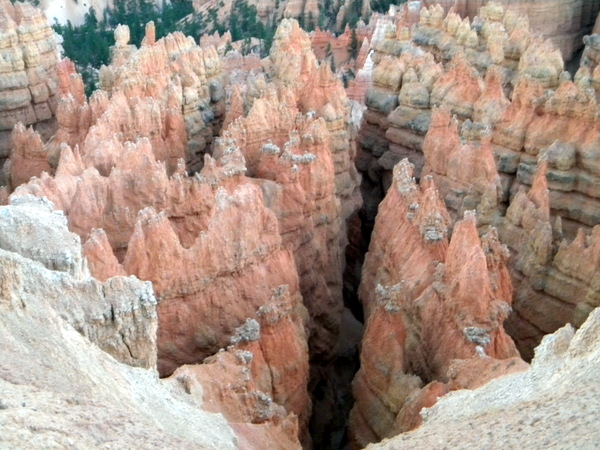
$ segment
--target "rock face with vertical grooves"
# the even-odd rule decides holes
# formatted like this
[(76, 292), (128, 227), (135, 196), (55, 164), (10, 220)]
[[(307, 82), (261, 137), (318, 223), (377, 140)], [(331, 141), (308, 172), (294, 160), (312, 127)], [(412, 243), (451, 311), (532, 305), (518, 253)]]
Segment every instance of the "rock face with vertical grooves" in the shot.
[[(117, 27), (111, 65), (101, 70), (102, 89), (86, 99), (81, 80), (68, 59), (58, 64), (58, 131), (46, 145), (39, 133), (20, 124), (12, 131), (13, 152), (5, 171), (11, 183), (0, 194), (11, 205), (0, 208), (0, 339), (9, 344), (0, 349), (0, 410), (4, 418), (0, 441), (14, 447), (19, 433), (33, 431), (23, 417), (42, 422), (40, 445), (69, 445), (63, 435), (73, 434), (89, 446), (112, 445), (104, 426), (131, 439), (152, 446), (264, 447), (293, 448), (316, 446), (338, 445), (343, 439), (350, 386), (334, 386), (349, 375), (362, 329), (342, 303), (342, 277), (346, 227), (360, 234), (356, 211), (360, 203), (352, 127), (360, 117), (327, 64), (317, 64), (309, 38), (294, 20), (282, 21), (269, 59), (231, 54), (224, 63), (212, 47), (199, 47), (179, 33), (157, 41), (150, 23), (140, 50), (128, 44), (127, 28)], [(356, 401), (349, 420), (351, 444), (358, 447), (420, 426), (420, 411), (452, 391), (477, 388), (502, 375), (529, 369), (515, 349), (528, 359), (543, 336), (569, 322), (579, 327), (599, 304), (600, 234), (597, 215), (596, 164), (598, 146), (595, 36), (587, 37), (582, 68), (572, 82), (556, 49), (533, 35), (525, 20), (491, 2), (471, 22), (437, 7), (410, 11), (411, 18), (390, 18), (372, 34), (373, 56), (364, 45), (359, 54), (374, 85), (367, 89), (365, 122), (357, 164), (366, 179), (367, 217), (375, 224), (358, 294), (364, 306), (366, 324), (361, 350), (361, 366), (352, 386)], [(590, 373), (577, 355), (595, 328), (584, 325), (579, 339), (567, 328), (543, 343), (528, 374), (537, 379), (536, 365), (558, 364), (559, 354), (574, 353), (563, 360)], [(283, 9), (318, 12), (317, 3), (282, 5)], [(98, 347), (124, 363), (149, 369), (131, 369), (106, 358)], [(24, 352), (34, 356), (12, 372)], [(269, 17), (272, 5), (264, 3), (259, 17)], [(22, 397), (35, 406), (23, 414)], [(121, 429), (126, 417), (136, 421), (128, 430)], [(45, 416), (45, 410), (59, 416), (57, 425)], [(158, 383), (155, 369), (171, 379)], [(203, 39), (219, 44), (227, 35)], [(352, 5), (345, 1), (338, 22)], [(377, 198), (387, 194), (376, 215)], [(90, 430), (86, 436), (73, 417)], [(228, 72), (232, 86), (223, 86)]]
[(200, 365), (186, 365), (177, 369), (172, 377), (181, 382), (193, 397), (205, 404), (208, 411), (223, 413), (242, 442), (246, 441), (247, 448), (256, 448), (264, 444), (264, 437), (253, 428), (270, 430), (269, 444), (277, 448), (299, 448), (298, 439), (299, 434), (304, 445), (311, 445), (307, 430), (311, 402), (307, 390), (297, 388), (308, 384), (309, 369), (305, 330), (307, 315), (299, 295), (291, 296), (287, 286), (281, 286), (274, 290), (270, 299), (258, 309), (256, 319), (249, 319), (234, 331), (229, 348), (208, 358)]
[(311, 49), (310, 37), (300, 28), (295, 20), (283, 20), (276, 33), (270, 55), (272, 64), (271, 77), (275, 85), (290, 88), (295, 93), (297, 108), (304, 114), (311, 112), (324, 119), (331, 135), (330, 145), (335, 171), (335, 191), (341, 203), (344, 222), (360, 205), (361, 199), (359, 188), (360, 178), (353, 163), (356, 152), (350, 113), (350, 105), (342, 84), (331, 71), (328, 64), (319, 65)]
[(280, 95), (273, 91), (254, 101), (252, 108), (246, 117), (237, 118), (223, 133), (224, 138), (220, 142), (215, 154), (227, 151), (227, 145), (239, 145), (248, 165), (248, 173), (262, 189), (266, 202), (276, 215), (283, 244), (293, 251), (296, 266), (300, 279), (300, 289), (311, 318), (311, 349), (314, 355), (328, 356), (335, 345), (339, 333), (342, 305), (342, 275), (343, 269), (342, 254), (345, 241), (342, 234), (343, 226), (340, 203), (335, 191), (335, 175), (331, 147), (331, 135), (324, 119), (300, 113), (293, 102), (294, 94), (285, 88)]
[(456, 223), (450, 240), (448, 234), (451, 221), (432, 180), (427, 176), (418, 187), (412, 177), (412, 166), (404, 159), (394, 169), (394, 179), (385, 199), (380, 206), (368, 253), (365, 258), (359, 296), (365, 309), (366, 327), (361, 350), (361, 367), (353, 382), (356, 402), (350, 417), (350, 431), (353, 443), (358, 448), (411, 429), (420, 424), (419, 412), (423, 406), (432, 406), (440, 396), (453, 389), (475, 388), (496, 377), (528, 367), (520, 358), (512, 340), (504, 331), (503, 323), (510, 311), (512, 288), (506, 264), (509, 252), (499, 241), (494, 228), (482, 238), (478, 236), (475, 214), (470, 211), (465, 212), (464, 219)]
[[(508, 263), (515, 288), (514, 312), (506, 325), (525, 358), (529, 360), (541, 338), (569, 322), (580, 324), (596, 305), (593, 276), (578, 274), (555, 261), (561, 248), (593, 248), (595, 228), (599, 223), (596, 163), (600, 133), (594, 118), (598, 113), (594, 76), (597, 64), (595, 35), (588, 36), (580, 70), (571, 81), (557, 52), (550, 43), (534, 38), (521, 17), (490, 2), (473, 21), (462, 21), (452, 11), (446, 15), (440, 7), (422, 9), (419, 25), (408, 31), (399, 20), (395, 33), (375, 41), (373, 85), (368, 92), (357, 165), (365, 177), (365, 217), (375, 218), (377, 200), (390, 184), (392, 167), (400, 157), (406, 156), (415, 164), (417, 177), (432, 175), (454, 222), (465, 210), (476, 209), (479, 231), (484, 233), (488, 225), (496, 226), (503, 241), (514, 254)], [(535, 221), (522, 211), (529, 188), (545, 196), (549, 214), (534, 215)], [(547, 191), (531, 188), (538, 167), (543, 167)], [(412, 67), (411, 60), (440, 61), (427, 72)], [(407, 93), (417, 99), (419, 91), (430, 104), (419, 111)], [(569, 265), (576, 264), (574, 253), (569, 253)], [(427, 88), (426, 73), (431, 74), (431, 89)], [(384, 107), (386, 98), (392, 103), (387, 111)], [(590, 267), (597, 267), (592, 257)]]

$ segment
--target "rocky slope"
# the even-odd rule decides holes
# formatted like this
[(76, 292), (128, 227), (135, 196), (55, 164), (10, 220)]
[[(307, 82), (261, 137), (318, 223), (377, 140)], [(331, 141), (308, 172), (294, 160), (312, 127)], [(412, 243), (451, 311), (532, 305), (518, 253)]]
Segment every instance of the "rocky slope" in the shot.
[[(231, 54), (223, 61), (213, 46), (199, 46), (178, 32), (156, 41), (152, 23), (139, 50), (129, 44), (127, 27), (116, 28), (111, 66), (101, 69), (101, 89), (86, 99), (80, 77), (67, 59), (58, 65), (57, 133), (48, 141), (21, 124), (11, 132), (13, 151), (6, 171), (12, 184), (0, 192), (0, 255), (0, 339), (8, 344), (0, 349), (0, 442), (9, 446), (69, 445), (68, 433), (81, 445), (108, 447), (129, 442), (182, 447), (293, 448), (363, 446), (421, 425), (420, 410), (441, 401), (419, 439), (432, 439), (427, 427), (446, 422), (444, 405), (466, 396), (493, 406), (490, 380), (501, 377), (500, 392), (534, 382), (545, 395), (570, 402), (582, 392), (565, 389), (567, 376), (588, 386), (591, 370), (582, 353), (595, 328), (600, 268), (597, 180), (596, 36), (587, 37), (582, 69), (571, 82), (557, 51), (533, 35), (523, 19), (491, 2), (472, 23), (437, 6), (381, 20), (359, 52), (364, 74), (349, 89), (356, 97), (368, 85), (360, 151), (355, 159), (355, 132), (361, 115), (326, 62), (319, 64), (311, 47), (330, 39), (322, 33), (309, 37), (294, 20), (282, 20), (268, 59)], [(582, 326), (577, 338), (569, 328), (546, 340), (530, 368), (517, 354), (529, 359), (537, 342), (566, 323)], [(360, 191), (354, 160), (365, 178), (362, 187), (367, 202), (359, 222)], [(316, 3), (289, 3), (282, 9), (318, 11)], [(353, 295), (363, 303), (365, 331), (345, 305), (361, 316)], [(361, 245), (365, 245), (370, 226), (375, 227), (361, 273)], [(491, 413), (476, 413), (476, 420), (487, 425)], [(200, 42), (222, 43), (223, 37), (211, 36)], [(542, 373), (551, 375), (554, 384), (539, 382)], [(360, 339), (360, 371), (354, 376)], [(569, 365), (583, 370), (579, 378), (570, 372)], [(350, 259), (343, 279), (345, 248)], [(454, 394), (460, 389), (475, 389), (472, 394)]]
[(101, 283), (92, 278), (77, 235), (68, 231), (66, 217), (59, 211), (53, 211), (54, 207), (47, 199), (30, 196), (13, 198), (11, 205), (0, 207), (0, 245), (3, 255), (3, 278), (6, 284), (1, 294), (7, 305), (26, 307), (23, 295), (36, 299), (44, 299), (44, 308), (51, 308), (76, 330), (120, 361), (133, 366), (152, 368), (156, 367), (156, 335), (157, 327), (156, 302), (151, 285), (133, 278), (115, 277)]
[(500, 229), (501, 238), (511, 249), (511, 271), (515, 286), (514, 312), (507, 323), (507, 329), (519, 344), (519, 349), (524, 358), (532, 358), (534, 348), (545, 334), (550, 333), (567, 323), (579, 326), (593, 309), (599, 306), (596, 274), (599, 270), (598, 241), (599, 226), (595, 226), (589, 235), (580, 227), (574, 240), (563, 238), (560, 218), (553, 220), (550, 213), (550, 199), (548, 187), (547, 162), (543, 160), (538, 167), (532, 187), (526, 194), (523, 188), (516, 194), (508, 209)]
[[(306, 422), (310, 404), (306, 390), (289, 389), (306, 383), (308, 364), (303, 320), (305, 316), (298, 295), (292, 297), (286, 286), (278, 288), (258, 312), (259, 322), (250, 320), (233, 335), (234, 346), (202, 365), (183, 367), (169, 380), (159, 381), (156, 371), (157, 304), (151, 284), (132, 277), (114, 277), (103, 283), (91, 278), (78, 237), (66, 229), (66, 219), (47, 200), (18, 196), (11, 205), (0, 208), (0, 309), (1, 313), (0, 385), (2, 389), (0, 421), (0, 445), (9, 447), (25, 445), (34, 448), (53, 446), (114, 446), (143, 444), (144, 448), (162, 448), (166, 445), (200, 448), (255, 448), (259, 442), (271, 442), (275, 448), (299, 448), (297, 413), (301, 424)], [(233, 402), (223, 398), (223, 392), (232, 397)], [(222, 379), (223, 370), (230, 377)]]
[[(84, 249), (92, 275), (103, 281), (119, 275), (133, 275), (152, 282), (158, 303), (158, 372), (165, 377), (182, 365), (198, 363), (233, 342), (234, 348), (207, 361), (204, 367), (175, 372), (193, 385), (207, 385), (224, 368), (231, 367), (230, 384), (240, 384), (234, 394), (229, 392), (223, 379), (204, 388), (206, 398), (215, 396), (211, 411), (222, 412), (231, 423), (264, 423), (281, 434), (282, 449), (301, 441), (309, 446), (308, 425), (311, 409), (309, 396), (308, 343), (313, 358), (334, 358), (347, 347), (338, 343), (342, 314), (342, 281), (345, 219), (356, 209), (360, 198), (351, 152), (349, 109), (342, 86), (325, 65), (318, 67), (307, 36), (295, 22), (283, 22), (271, 58), (271, 84), (238, 113), (233, 96), (222, 135), (212, 146), (213, 156), (205, 155), (200, 170), (190, 177), (202, 153), (198, 150), (207, 129), (212, 139), (212, 126), (201, 118), (218, 109), (219, 80), (207, 74), (218, 74), (220, 63), (209, 49), (201, 49), (177, 33), (155, 42), (151, 24), (140, 50), (127, 45), (127, 29), (118, 27), (112, 65), (101, 70), (102, 90), (85, 99), (81, 79), (67, 60), (59, 68), (62, 97), (58, 111), (59, 130), (46, 146), (34, 132), (18, 128), (13, 138), (21, 147), (32, 143), (37, 153), (45, 155), (55, 175), (38, 172), (45, 169), (14, 158), (15, 180), (40, 175), (14, 190), (12, 202), (32, 195), (49, 198), (65, 215), (70, 229), (86, 241)], [(259, 443), (261, 435), (239, 427)]]
[[(529, 370), (494, 380), (479, 389), (453, 392), (440, 399), (433, 408), (422, 410), (424, 423), (419, 429), (369, 447), (375, 449), (394, 449), (424, 447), (435, 449), (456, 446), (467, 448), (495, 447), (499, 445), (513, 447), (543, 448), (549, 445), (567, 448), (594, 448), (600, 441), (600, 435), (593, 422), (600, 408), (600, 394), (596, 380), (598, 365), (600, 310), (596, 309), (577, 332), (569, 324), (551, 335), (546, 336), (538, 348)], [(576, 400), (582, 391), (586, 393), (587, 401), (582, 403)], [(589, 429), (589, 433), (580, 433), (581, 429)]]

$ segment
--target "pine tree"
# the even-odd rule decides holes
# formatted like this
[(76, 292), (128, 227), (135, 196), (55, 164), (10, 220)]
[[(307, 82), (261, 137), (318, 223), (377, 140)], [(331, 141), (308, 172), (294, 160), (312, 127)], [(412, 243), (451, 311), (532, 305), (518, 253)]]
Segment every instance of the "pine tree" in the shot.
[(352, 59), (356, 59), (359, 49), (358, 44), (358, 40), (355, 27), (354, 29), (353, 27), (351, 34), (351, 39), (349, 45), (349, 50), (350, 56)]

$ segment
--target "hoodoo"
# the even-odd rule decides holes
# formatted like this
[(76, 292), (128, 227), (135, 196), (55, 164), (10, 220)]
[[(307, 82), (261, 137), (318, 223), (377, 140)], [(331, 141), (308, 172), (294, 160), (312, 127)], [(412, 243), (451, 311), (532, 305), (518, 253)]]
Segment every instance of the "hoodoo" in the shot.
[[(409, 2), (224, 0), (166, 2), (116, 1), (103, 12), (68, 3), (53, 31), (40, 10), (30, 4), (0, 0), (0, 162), (3, 166), (0, 182), (0, 448), (142, 448), (289, 449), (569, 447), (597, 448), (600, 441), (593, 419), (600, 414), (598, 339), (600, 292), (600, 113), (600, 46), (598, 1), (413, 1)], [(40, 2), (47, 15), (56, 12), (56, 2)]]

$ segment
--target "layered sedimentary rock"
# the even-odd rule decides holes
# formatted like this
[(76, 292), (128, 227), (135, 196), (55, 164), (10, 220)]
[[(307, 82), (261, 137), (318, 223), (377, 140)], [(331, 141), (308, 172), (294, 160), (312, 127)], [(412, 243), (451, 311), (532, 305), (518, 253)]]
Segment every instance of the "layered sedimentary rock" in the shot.
[[(359, 48), (354, 49), (357, 54), (352, 55), (352, 44), (353, 35), (356, 40), (355, 45), (362, 43), (370, 38), (372, 31), (368, 26), (357, 26), (352, 31), (348, 25), (343, 32), (337, 36), (329, 31), (317, 30), (311, 33), (311, 45), (316, 57), (321, 61), (331, 57), (336, 71), (344, 70), (350, 67), (354, 69), (362, 67), (366, 58), (366, 54), (361, 55), (362, 61), (359, 57)], [(365, 49), (368, 55), (368, 44)], [(352, 60), (355, 60), (356, 64), (352, 65)]]
[(585, 47), (581, 57), (580, 66), (574, 78), (577, 84), (583, 87), (593, 87), (597, 93), (600, 89), (600, 69), (597, 68), (600, 62), (600, 36), (599, 38), (600, 29), (593, 34), (588, 36), (585, 36), (583, 40)]
[(590, 32), (594, 24), (594, 20), (600, 9), (600, 3), (595, 0), (591, 1), (579, 0), (563, 1), (552, 0), (548, 1), (532, 3), (526, 2), (502, 2), (506, 9), (520, 15), (527, 15), (532, 30), (549, 39), (561, 52), (564, 59), (569, 60), (582, 45), (581, 39), (586, 34)]
[[(118, 362), (79, 333), (62, 317), (63, 311), (55, 309), (52, 300), (71, 296), (73, 307), (96, 308), (92, 303), (102, 298), (93, 291), (99, 284), (89, 280), (87, 289), (74, 299), (73, 282), (65, 273), (47, 269), (38, 263), (12, 252), (0, 250), (2, 284), (0, 299), (0, 334), (3, 344), (0, 350), (0, 388), (2, 392), (2, 430), (0, 444), (4, 447), (26, 446), (37, 447), (67, 447), (74, 444), (91, 447), (104, 446), (139, 446), (142, 441), (147, 448), (162, 448), (166, 445), (235, 449), (238, 444), (235, 433), (222, 416), (206, 412), (187, 395), (178, 381), (160, 382), (154, 371), (134, 368)], [(102, 320), (110, 321), (110, 309)], [(49, 283), (45, 288), (39, 285), (41, 281)]]
[[(532, 2), (520, 0), (501, 0), (494, 2), (485, 2), (481, 0), (470, 0), (454, 1), (442, 0), (437, 3), (441, 11), (448, 12), (451, 8), (462, 17), (467, 17), (474, 22), (477, 15), (485, 5), (487, 10), (486, 15), (497, 20), (502, 18), (503, 13), (502, 8), (515, 16), (520, 16), (526, 19), (533, 32), (549, 39), (556, 48), (560, 50), (564, 59), (569, 60), (576, 51), (582, 46), (581, 39), (585, 34), (591, 31), (596, 17), (600, 8), (600, 3), (595, 0), (571, 0), (567, 1), (553, 0), (547, 0)], [(418, 2), (424, 4), (432, 2)]]
[(58, 55), (53, 33), (41, 11), (27, 3), (12, 3), (7, 0), (0, 3), (0, 51), (3, 63), (0, 72), (0, 164), (9, 156), (11, 145), (10, 136), (13, 126), (20, 122), (26, 126), (34, 125), (46, 140), (56, 128), (53, 117), (56, 110), (58, 83), (56, 68)]
[[(306, 30), (314, 30), (323, 26), (323, 21), (330, 24), (333, 31), (344, 32), (348, 19), (346, 11), (350, 9), (351, 2), (344, 0), (336, 0), (324, 5), (322, 1), (314, 0), (247, 0), (243, 2), (232, 0), (193, 0), (194, 15), (201, 15), (205, 33), (214, 33), (217, 28), (217, 22), (228, 30), (232, 15), (248, 14), (248, 10), (242, 8), (254, 8), (256, 20), (266, 26), (278, 24), (285, 19), (293, 19), (298, 20)], [(367, 20), (370, 14), (370, 7), (368, 2), (362, 2), (361, 18)]]
[[(308, 336), (315, 354), (335, 355), (342, 312), (341, 285), (343, 237), (340, 201), (336, 196), (333, 141), (340, 132), (323, 118), (299, 112), (300, 98), (308, 109), (323, 102), (318, 114), (337, 118), (325, 92), (330, 80), (316, 65), (308, 81), (321, 80), (323, 96), (309, 100), (286, 87), (272, 88), (256, 99), (246, 117), (234, 118), (214, 150), (214, 158), (206, 154), (201, 172), (188, 176), (182, 159), (185, 155), (185, 129), (180, 96), (168, 73), (128, 80), (123, 69), (105, 69), (103, 76), (114, 75), (111, 94), (98, 90), (88, 101), (82, 96), (81, 82), (67, 61), (61, 67), (61, 89), (65, 92), (59, 116), (61, 128), (45, 149), (57, 158), (55, 175), (44, 174), (15, 189), (14, 200), (30, 194), (48, 197), (67, 216), (70, 229), (87, 241), (84, 248), (93, 275), (102, 280), (129, 273), (153, 283), (158, 303), (158, 370), (166, 376), (182, 365), (197, 363), (227, 346), (239, 325), (258, 322), (265, 331), (264, 343), (237, 348), (215, 359), (213, 370), (235, 363), (238, 350), (255, 352), (251, 381), (246, 375), (246, 362), (234, 370), (241, 390), (224, 402), (221, 394), (228, 391), (224, 384), (214, 385), (215, 411), (222, 411), (231, 423), (262, 422), (267, 428), (286, 429), (282, 447), (296, 446), (298, 433), (306, 444), (310, 404), (308, 397)], [(168, 45), (158, 40), (153, 46), (148, 42), (122, 65), (132, 65), (145, 50)], [(282, 360), (282, 345), (296, 349), (292, 359)], [(239, 425), (259, 442), (261, 435)], [(245, 411), (232, 406), (238, 402), (248, 402)], [(284, 289), (286, 301), (272, 293)], [(267, 304), (282, 302), (281, 311)], [(214, 378), (209, 369), (204, 378)], [(306, 315), (302, 301), (311, 313)]]
[(314, 355), (329, 355), (336, 343), (341, 318), (343, 261), (342, 254), (345, 243), (345, 221), (359, 207), (358, 176), (352, 163), (354, 147), (349, 104), (340, 82), (332, 74), (327, 64), (318, 65), (312, 52), (307, 34), (300, 29), (296, 21), (284, 20), (277, 31), (270, 57), (271, 63), (270, 77), (248, 75), (243, 84), (236, 85), (232, 90), (222, 140), (215, 150), (216, 155), (231, 143), (239, 146), (247, 162), (248, 175), (259, 179), (269, 205), (276, 213), (284, 243), (293, 249), (300, 280), (300, 288), (311, 317), (311, 349)]
[(362, 42), (355, 64), (356, 73), (354, 79), (349, 82), (346, 90), (348, 98), (362, 105), (364, 104), (366, 91), (371, 84), (372, 80), (373, 62), (370, 56), (371, 51), (368, 38), (365, 38)]
[(335, 182), (336, 194), (340, 199), (342, 206), (342, 218), (347, 219), (361, 204), (359, 185), (360, 179), (353, 163), (355, 151), (350, 114), (350, 105), (341, 83), (333, 74), (327, 64), (318, 64), (312, 51), (309, 37), (294, 20), (283, 20), (276, 33), (270, 55), (272, 66), (271, 76), (275, 84), (292, 89), (296, 96), (298, 109), (305, 114), (312, 111), (324, 119), (331, 137), (331, 149), (335, 170)]
[(506, 327), (519, 343), (519, 350), (524, 357), (532, 358), (534, 348), (545, 334), (553, 332), (566, 323), (580, 325), (591, 311), (599, 305), (598, 287), (596, 274), (600, 268), (597, 248), (600, 226), (596, 226), (588, 236), (581, 227), (573, 241), (564, 238), (560, 219), (552, 220), (547, 175), (548, 161), (541, 161), (531, 188), (527, 193), (522, 187), (512, 200), (500, 229), (501, 239), (510, 247), (512, 256), (511, 272), (515, 285), (514, 311)]
[(450, 61), (459, 54), (463, 54), (473, 67), (483, 75), (489, 67), (497, 67), (502, 70), (504, 84), (513, 84), (517, 77), (526, 74), (534, 78), (539, 78), (550, 87), (557, 86), (563, 68), (563, 64), (560, 52), (548, 41), (535, 36), (528, 23), (527, 18), (510, 11), (505, 11), (499, 3), (491, 2), (485, 6), (481, 6), (479, 13), (472, 21), (452, 11), (446, 15), (440, 4), (421, 9), (419, 24), (413, 28), (408, 28), (407, 19), (410, 13), (406, 12), (396, 21), (396, 33), (390, 32), (374, 46), (376, 53), (376, 63), (380, 55), (399, 55), (410, 42), (433, 54), (438, 61)]
[[(113, 254), (118, 256), (125, 272), (153, 282), (159, 302), (159, 368), (162, 373), (169, 373), (180, 364), (199, 361), (225, 345), (232, 330), (258, 309), (269, 295), (271, 289), (286, 283), (295, 295), (298, 281), (291, 254), (283, 250), (275, 216), (265, 206), (260, 188), (242, 175), (245, 170), (242, 155), (233, 148), (219, 163), (208, 158), (200, 177), (188, 178), (181, 170), (169, 178), (164, 164), (156, 162), (149, 140), (142, 140), (135, 144), (126, 144), (109, 173), (102, 175), (93, 167), (84, 167), (80, 157), (65, 148), (55, 178), (45, 176), (17, 189), (17, 195), (29, 192), (48, 197), (68, 215), (70, 228), (85, 238), (96, 228), (103, 228), (106, 237), (94, 232), (85, 248), (93, 269), (103, 278), (121, 272)], [(234, 303), (238, 305), (238, 313), (230, 308)], [(226, 223), (237, 224), (228, 230)], [(240, 303), (234, 300), (241, 297), (246, 300)]]
[[(86, 236), (91, 233), (84, 249), (93, 273), (101, 279), (120, 274), (134, 274), (153, 283), (158, 301), (158, 366), (161, 374), (168, 374), (182, 364), (201, 361), (229, 343), (235, 329), (257, 313), (282, 285), (296, 306), (300, 300), (298, 278), (292, 254), (282, 248), (276, 217), (265, 205), (260, 187), (243, 176), (245, 169), (243, 156), (236, 148), (229, 149), (217, 162), (207, 156), (202, 173), (189, 179), (182, 170), (169, 177), (164, 163), (156, 163), (149, 140), (141, 140), (136, 144), (128, 144), (108, 175), (103, 176), (94, 167), (84, 168), (80, 155), (75, 155), (67, 148), (63, 150), (55, 179), (46, 175), (19, 188), (13, 196), (17, 201), (27, 191), (47, 196), (60, 203), (68, 215), (71, 228)], [(274, 413), (261, 419), (267, 429), (282, 426), (288, 443), (295, 443), (296, 432), (306, 433), (310, 401), (287, 402), (287, 396), (306, 395), (308, 354), (304, 328), (304, 315), (296, 311), (294, 344), (300, 353), (294, 357), (295, 387), (290, 391), (278, 379), (265, 395), (248, 391), (260, 404), (249, 404), (245, 418), (259, 414), (259, 406), (270, 398), (281, 399), (288, 412), (273, 406)], [(259, 362), (256, 370), (259, 381), (274, 374), (283, 363)], [(239, 426), (253, 440), (265, 438), (261, 432)], [(287, 417), (290, 411), (301, 417), (300, 428), (294, 419)], [(270, 319), (275, 324), (280, 314), (275, 311)], [(244, 422), (238, 416), (229, 419), (233, 422)], [(93, 226), (102, 226), (105, 230), (93, 230)], [(261, 351), (275, 351), (261, 345)], [(304, 360), (304, 370), (298, 364)]]
[(456, 224), (450, 241), (447, 234), (451, 221), (431, 179), (426, 177), (418, 187), (412, 177), (412, 166), (404, 159), (394, 169), (394, 179), (386, 197), (380, 206), (368, 253), (365, 258), (359, 295), (365, 309), (366, 328), (361, 351), (361, 367), (353, 383), (356, 402), (351, 414), (350, 431), (354, 444), (361, 447), (415, 427), (420, 423), (419, 411), (425, 406), (430, 406), (449, 390), (478, 387), (493, 378), (528, 367), (519, 357), (513, 342), (503, 329), (503, 321), (509, 315), (512, 298), (512, 287), (506, 264), (508, 252), (498, 239), (494, 229), (479, 239), (474, 212), (467, 212), (464, 219)]
[[(218, 133), (220, 125), (220, 118), (224, 112), (224, 91), (221, 70), (221, 61), (214, 47), (199, 47), (193, 39), (178, 32), (169, 35), (155, 42), (154, 27), (146, 27), (146, 36), (140, 49), (126, 57), (116, 50), (121, 47), (127, 48), (128, 33), (115, 31), (116, 46), (113, 50), (113, 56), (120, 55), (111, 65), (100, 70), (100, 87), (111, 96), (121, 93), (128, 99), (138, 97), (157, 103), (163, 111), (160, 118), (167, 121), (162, 129), (155, 130), (149, 129), (145, 133), (168, 133), (178, 126), (170, 116), (177, 110), (182, 112), (187, 135), (181, 137), (186, 148), (185, 155), (187, 170), (193, 172), (201, 168), (204, 154), (208, 151), (214, 135)], [(153, 106), (154, 110), (158, 112), (158, 106)]]
[(300, 281), (300, 290), (310, 314), (311, 346), (313, 353), (329, 353), (337, 340), (342, 306), (341, 289), (343, 238), (340, 234), (343, 229), (340, 204), (335, 195), (334, 168), (330, 145), (330, 134), (324, 120), (302, 115), (291, 105), (284, 103), (285, 99), (293, 98), (293, 93), (283, 94), (283, 102), (274, 93), (255, 101), (247, 117), (238, 119), (224, 131), (224, 139), (230, 139), (239, 146), (247, 161), (249, 175), (258, 178), (268, 205), (276, 214), (283, 243), (293, 250)]
[(463, 216), (465, 211), (476, 210), (478, 214), (478, 226), (496, 223), (500, 214), (500, 203), (502, 199), (501, 180), (496, 167), (489, 135), (481, 137), (482, 130), (469, 121), (464, 122), (459, 133), (456, 116), (452, 117), (447, 109), (442, 107), (434, 111), (429, 131), (426, 136), (423, 145), (425, 164), (422, 174), (424, 176), (431, 175), (443, 196), (446, 206), (454, 221)]
[(12, 138), (12, 148), (10, 159), (5, 165), (3, 169), (7, 185), (7, 189), (11, 190), (12, 186), (17, 186), (26, 182), (32, 177), (41, 175), (42, 172), (51, 172), (51, 167), (49, 163), (48, 152), (43, 143), (40, 134), (34, 131), (32, 127), (26, 129), (22, 123), (18, 123), (13, 129)]
[(550, 204), (553, 215), (561, 215), (566, 234), (571, 238), (579, 226), (590, 227), (600, 223), (600, 194), (595, 187), (599, 176), (597, 160), (600, 131), (595, 119), (598, 108), (593, 92), (571, 82), (565, 82), (556, 90), (545, 95), (541, 85), (524, 79), (517, 85), (511, 104), (494, 124), (492, 135), (492, 144), (497, 157), (499, 170), (505, 174), (505, 197), (510, 189), (515, 192), (520, 184), (531, 185), (537, 162), (542, 159), (548, 161), (548, 176), (550, 192)]
[[(528, 360), (533, 356), (533, 349), (545, 334), (553, 332), (566, 323), (581, 324), (591, 309), (597, 306), (595, 281), (591, 273), (597, 270), (597, 261), (594, 256), (595, 228), (599, 222), (595, 176), (595, 163), (599, 133), (592, 118), (597, 108), (593, 94), (568, 81), (563, 83), (556, 91), (545, 95), (542, 86), (526, 79), (518, 83), (511, 103), (488, 124), (464, 122), (460, 134), (448, 114), (437, 110), (423, 147), (427, 161), (424, 173), (432, 173), (451, 212), (474, 207), (479, 211), (479, 225), (497, 224), (503, 242), (510, 247), (512, 254), (510, 265), (515, 291), (514, 313), (507, 324), (507, 329), (517, 342), (522, 355)], [(584, 257), (592, 272), (574, 270)], [(576, 250), (565, 251), (572, 247), (580, 250), (580, 257), (575, 256)], [(496, 172), (495, 157), (500, 178)]]
[(363, 191), (365, 198), (366, 218), (370, 221), (374, 220), (377, 204), (391, 183), (391, 170), (395, 164), (403, 158), (408, 157), (416, 166), (419, 174), (423, 165), (422, 144), (431, 120), (431, 94), (434, 84), (443, 71), (430, 54), (426, 54), (412, 47), (397, 58), (385, 56), (373, 70), (372, 77), (373, 86), (367, 90), (365, 100), (366, 108), (359, 136), (360, 144), (360, 152), (357, 158), (357, 168), (364, 174)]
[[(443, 397), (432, 408), (423, 410), (424, 424), (418, 429), (370, 447), (374, 449), (429, 448), (435, 449), (450, 446), (473, 448), (499, 445), (543, 449), (550, 443), (559, 447), (572, 448), (594, 448), (600, 439), (600, 435), (594, 421), (600, 410), (599, 398), (600, 394), (597, 379), (599, 355), (600, 309), (596, 309), (577, 332), (569, 325), (545, 337), (537, 350), (530, 369), (524, 372), (499, 378), (478, 389), (453, 392)], [(580, 398), (583, 391), (589, 400), (582, 403)], [(587, 429), (590, 433), (580, 433), (580, 429)], [(443, 435), (443, 446), (439, 441)]]
[(298, 439), (299, 426), (305, 428), (310, 404), (306, 390), (301, 388), (308, 376), (308, 357), (304, 332), (305, 313), (298, 295), (292, 296), (285, 285), (273, 290), (257, 313), (258, 321), (249, 320), (233, 334), (233, 346), (200, 366), (184, 366), (170, 380), (158, 381), (156, 370), (156, 303), (150, 283), (131, 277), (114, 277), (102, 284), (89, 276), (78, 237), (66, 230), (66, 220), (61, 212), (53, 212), (49, 201), (30, 197), (20, 197), (0, 209), (0, 324), (0, 334), (3, 344), (0, 350), (0, 374), (2, 421), (0, 445), (11, 447), (25, 444), (35, 447), (82, 445), (90, 447), (124, 445), (160, 448), (166, 446), (204, 448), (256, 448), (266, 441), (280, 449), (301, 448)]

